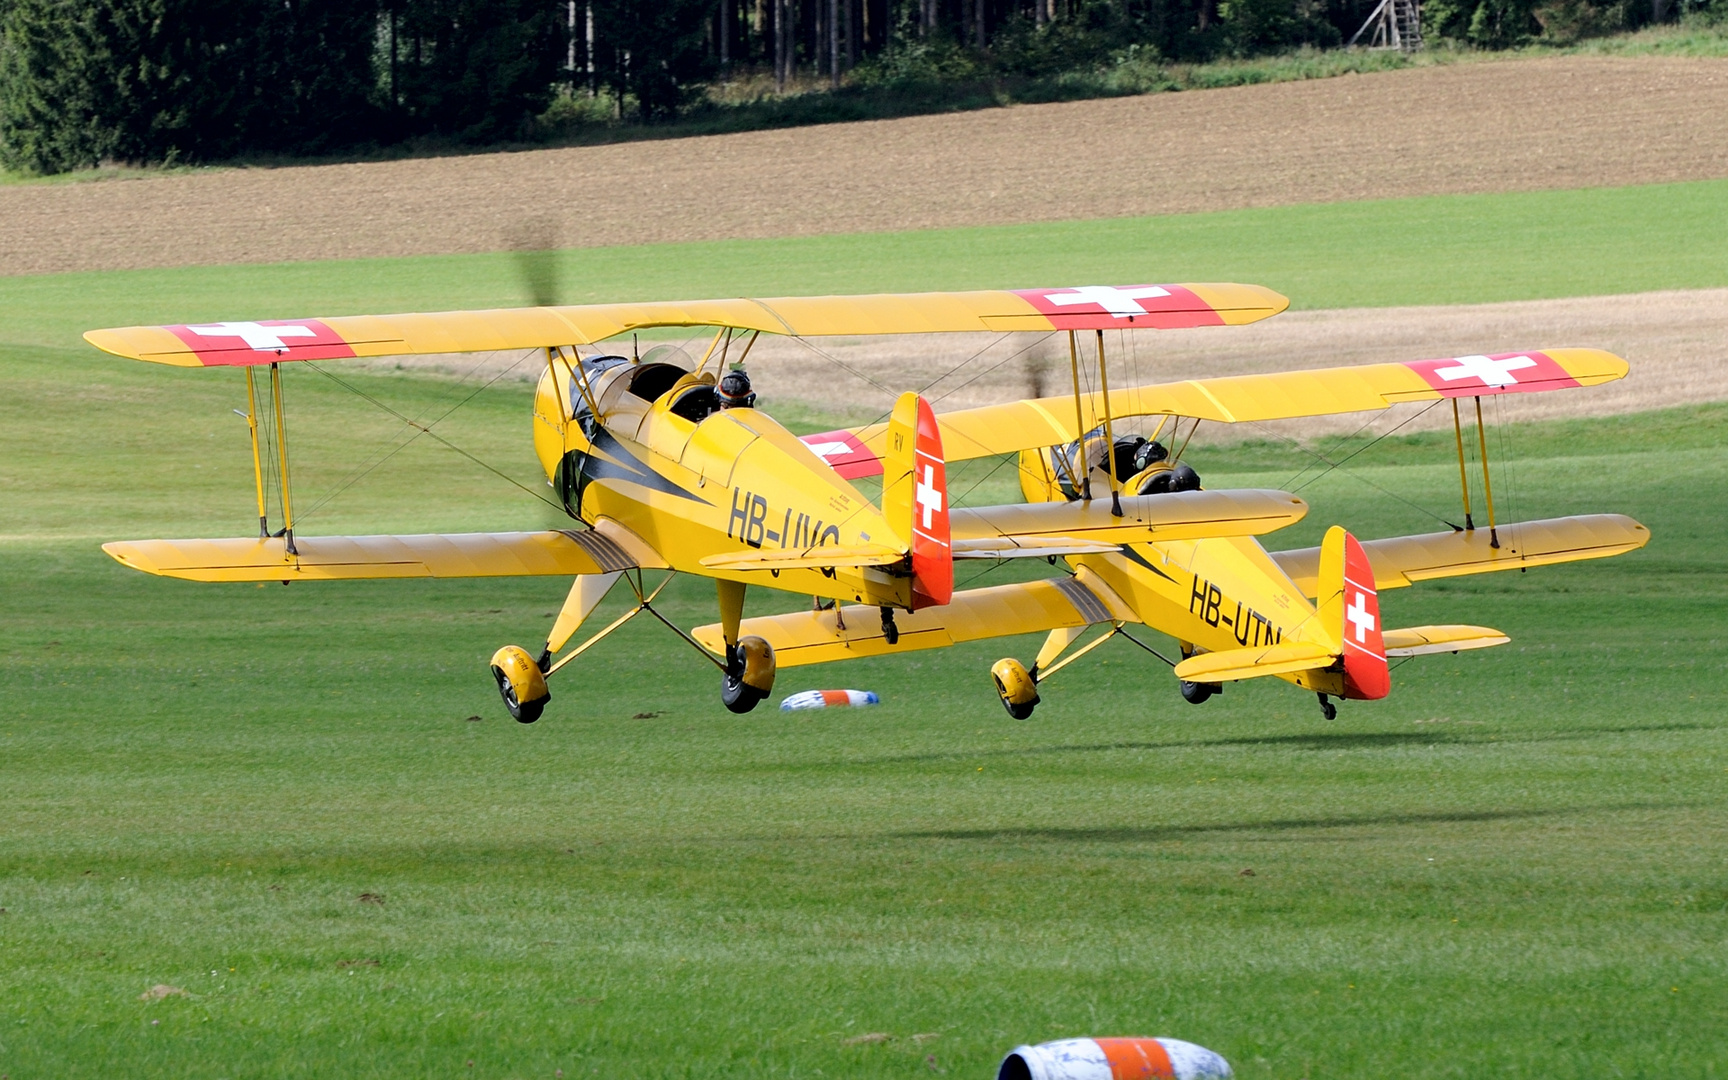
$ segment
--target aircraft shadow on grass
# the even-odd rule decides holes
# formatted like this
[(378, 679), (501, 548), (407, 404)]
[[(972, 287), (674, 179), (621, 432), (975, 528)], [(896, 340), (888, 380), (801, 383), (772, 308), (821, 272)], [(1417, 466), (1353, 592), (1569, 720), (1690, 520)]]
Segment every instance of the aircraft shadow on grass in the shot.
[(1211, 834), (1283, 833), (1304, 831), (1406, 825), (1484, 823), (1556, 817), (1563, 815), (1680, 809), (1694, 804), (1669, 802), (1665, 803), (1628, 803), (1550, 808), (1399, 813), (1348, 817), (1288, 818), (1211, 825), (1071, 828), (1053, 827), (934, 830), (888, 834), (895, 839), (988, 840), (1064, 842), (1150, 843)]
[(949, 751), (850, 759), (840, 764), (859, 765), (884, 765), (948, 761), (966, 761), (1121, 751), (1200, 749), (1212, 747), (1285, 747), (1314, 751), (1364, 749), (1388, 749), (1414, 745), (1504, 744), (1577, 740), (1600, 735), (1701, 730), (1703, 725), (1674, 723), (1655, 725), (1626, 725), (1515, 735), (1433, 730), (1412, 732), (1348, 733), (1309, 733), (1285, 735), (1140, 742), (1119, 742), (1084, 744), (1058, 744), (1020, 748), (979, 751)]

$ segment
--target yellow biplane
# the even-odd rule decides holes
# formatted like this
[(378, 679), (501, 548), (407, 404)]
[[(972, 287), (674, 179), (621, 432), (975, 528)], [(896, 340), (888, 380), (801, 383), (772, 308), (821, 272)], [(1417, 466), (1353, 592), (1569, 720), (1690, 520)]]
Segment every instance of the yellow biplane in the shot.
[[(1289, 301), (1268, 289), (1234, 284), (1191, 284), (896, 295), (570, 306), (470, 312), (236, 322), (97, 330), (84, 335), (96, 347), (123, 357), (187, 367), (240, 367), (245, 371), (257, 494), (257, 537), (115, 542), (104, 547), (116, 560), (141, 571), (199, 581), (248, 582), (381, 578), (559, 575), (576, 579), (538, 657), (515, 645), (498, 649), (490, 665), (507, 708), (517, 721), (534, 722), (550, 698), (547, 679), (634, 615), (647, 612), (696, 645), (652, 607), (665, 580), (650, 589), (641, 571), (659, 569), (716, 579), (720, 620), (704, 655), (722, 669), (722, 702), (734, 712), (748, 711), (771, 691), (777, 664), (772, 643), (740, 629), (746, 585), (755, 582), (875, 615), (874, 640), (892, 648), (904, 619), (946, 605), (953, 596), (953, 560), (1109, 556), (1134, 544), (1246, 537), (1291, 524), (1306, 511), (1301, 499), (1276, 491), (1114, 493), (1110, 503), (1050, 500), (1036, 506), (954, 509), (947, 504), (945, 441), (979, 452), (1033, 452), (1085, 433), (1049, 417), (978, 443), (966, 413), (944, 422), (917, 393), (903, 394), (885, 422), (858, 433), (799, 439), (728, 386), (726, 370), (735, 342), (742, 362), (759, 333), (807, 336), (976, 331), (1088, 331), (1238, 325), (1278, 314)], [(540, 349), (545, 365), (534, 400), (533, 439), (537, 456), (575, 529), (539, 532), (384, 536), (296, 536), (279, 366), (290, 361)], [(654, 327), (714, 327), (716, 334), (696, 368), (610, 354), (596, 343)], [(618, 579), (628, 581), (637, 603), (621, 618), (554, 660)], [(879, 506), (848, 479), (861, 455), (884, 482)], [(265, 477), (274, 476), (281, 527), (271, 528)]]
[[(947, 460), (1018, 453), (1024, 505), (976, 511), (995, 530), (1010, 533), (1058, 509), (1116, 504), (1242, 493), (1201, 491), (1198, 475), (1156, 440), (1165, 423), (1252, 422), (1384, 409), (1407, 402), (1451, 402), (1465, 523), (1444, 532), (1362, 542), (1335, 525), (1317, 548), (1268, 552), (1255, 537), (1283, 524), (1203, 537), (1167, 536), (1062, 553), (1071, 573), (1063, 577), (956, 592), (946, 605), (912, 613), (891, 642), (868, 626), (860, 609), (837, 607), (745, 620), (742, 631), (769, 642), (783, 667), (876, 655), (1023, 633), (1049, 631), (1031, 666), (1007, 657), (991, 668), (998, 694), (1012, 717), (1028, 717), (1039, 702), (1039, 683), (1118, 634), (1159, 656), (1125, 631), (1128, 624), (1147, 624), (1177, 639), (1182, 658), (1170, 662), (1186, 701), (1201, 704), (1229, 682), (1273, 675), (1315, 692), (1326, 718), (1336, 716), (1332, 698), (1375, 700), (1390, 692), (1389, 658), (1490, 647), (1509, 640), (1495, 629), (1461, 624), (1385, 630), (1381, 624), (1377, 591), (1433, 579), (1612, 556), (1644, 546), (1648, 529), (1624, 515), (1601, 514), (1504, 524), (1495, 521), (1481, 397), (1592, 386), (1625, 376), (1628, 366), (1617, 356), (1595, 349), (1559, 349), (1210, 379), (1082, 393), (1073, 334), (1069, 351), (1076, 375), (1074, 394), (943, 414), (937, 418)], [(852, 478), (881, 472), (887, 429), (880, 425), (813, 436)], [(1478, 528), (1472, 511), (1460, 400), (1472, 398), (1488, 527)], [(1153, 438), (1113, 435), (1113, 420), (1161, 417)], [(700, 627), (694, 637), (712, 649), (719, 643), (716, 627)], [(1063, 655), (1093, 625), (1108, 628), (1085, 646)], [(1292, 522), (1306, 507), (1289, 495)], [(1070, 527), (1069, 539), (1088, 540), (1090, 533)], [(1101, 381), (1104, 337), (1097, 341)]]

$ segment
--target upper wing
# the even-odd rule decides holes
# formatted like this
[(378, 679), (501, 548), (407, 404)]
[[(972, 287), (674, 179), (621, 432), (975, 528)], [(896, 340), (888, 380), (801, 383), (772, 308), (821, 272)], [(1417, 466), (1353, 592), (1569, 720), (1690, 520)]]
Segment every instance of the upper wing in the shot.
[[(1605, 557), (1640, 548), (1649, 541), (1649, 529), (1624, 515), (1606, 514), (1558, 518), (1498, 525), (1499, 548), (1493, 548), (1488, 528), (1361, 541), (1373, 569), (1376, 589), (1403, 587), (1418, 581)], [(1271, 553), (1273, 558), (1305, 595), (1315, 596), (1320, 549), (1316, 547)]]
[[(887, 644), (877, 608), (859, 605), (742, 620), (739, 633), (761, 636), (772, 645), (777, 665), (785, 667), (943, 647), (961, 642), (1112, 621), (1139, 621), (1133, 611), (1088, 570), (1073, 576), (955, 592), (949, 604), (897, 615), (898, 644)], [(697, 628), (692, 635), (709, 650), (722, 655), (724, 647), (720, 623)]]
[[(1515, 392), (1535, 392), (1599, 384), (1624, 377), (1629, 365), (1615, 354), (1595, 349), (1555, 349), (1538, 351), (1204, 379), (1111, 390), (1108, 401), (1112, 417), (1171, 415), (1223, 422), (1261, 421), (1383, 409), (1399, 403)], [(1078, 416), (1074, 396), (1050, 397), (939, 414), (945, 458), (956, 460), (996, 455), (1070, 442), (1103, 423), (1104, 395), (1096, 391), (1080, 396)], [(886, 425), (874, 424), (863, 428), (810, 435), (803, 440), (848, 478), (877, 474)]]
[(154, 574), (208, 582), (248, 582), (419, 577), (564, 576), (607, 573), (637, 566), (640, 561), (604, 531), (558, 531), (537, 532), (360, 536), (296, 537), (297, 555), (288, 554), (284, 538), (251, 538), (130, 541), (104, 544), (104, 550), (124, 565)]
[(1029, 331), (1191, 327), (1250, 323), (1279, 313), (1289, 305), (1284, 296), (1253, 284), (1195, 284), (1154, 286), (1086, 286), (1076, 288), (581, 305), (534, 308), (120, 328), (90, 331), (83, 336), (96, 347), (123, 357), (189, 367), (251, 365), (282, 361), (506, 350), (591, 344), (631, 331), (664, 326), (714, 326), (798, 336), (855, 335), (965, 331)]

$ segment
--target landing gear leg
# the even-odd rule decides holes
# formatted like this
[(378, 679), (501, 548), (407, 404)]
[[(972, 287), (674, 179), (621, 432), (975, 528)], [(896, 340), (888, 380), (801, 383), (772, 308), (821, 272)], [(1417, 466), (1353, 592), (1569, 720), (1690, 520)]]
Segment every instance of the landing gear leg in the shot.
[(899, 631), (894, 618), (894, 609), (888, 606), (884, 606), (880, 608), (881, 614), (881, 626), (885, 639), (890, 646), (897, 645), (899, 638)]
[(742, 583), (719, 579), (717, 586), (726, 656), (722, 682), (721, 701), (728, 710), (737, 714), (749, 712), (771, 693), (776, 671), (773, 649), (765, 639), (757, 636), (739, 637), (745, 588)]
[[(495, 652), (490, 666), (506, 709), (511, 717), (521, 723), (528, 724), (538, 721), (550, 696), (545, 679), (554, 669), (553, 654), (565, 645), (605, 595), (620, 575), (614, 572), (600, 575), (579, 575), (575, 580), (542, 650), (537, 658), (518, 646), (507, 646)], [(603, 637), (620, 623), (615, 623), (588, 643)]]
[(1317, 693), (1319, 703), (1324, 719), (1330, 721), (1336, 719), (1337, 711), (1335, 705), (1330, 701), (1327, 693)]

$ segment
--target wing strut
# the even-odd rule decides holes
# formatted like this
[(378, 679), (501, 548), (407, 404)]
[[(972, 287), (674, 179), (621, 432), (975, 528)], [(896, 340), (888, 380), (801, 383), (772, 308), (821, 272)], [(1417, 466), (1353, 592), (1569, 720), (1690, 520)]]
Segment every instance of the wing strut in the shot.
[(248, 410), (245, 417), (248, 421), (255, 475), (255, 482), (259, 521), (259, 539), (268, 539), (267, 509), (260, 450), (257, 417), (257, 400), (253, 366), (247, 366), (246, 375), (248, 398)]
[(279, 363), (273, 361), (270, 365), (277, 432), (277, 446), (280, 463), (280, 492), (284, 517), (284, 532), (287, 554), (298, 555), (294, 542), (289, 473), (282, 381)]
[(1465, 531), (1473, 531), (1475, 527), (1472, 516), (1464, 450), (1461, 431), (1461, 423), (1457, 397), (1452, 397), (1451, 403), (1454, 416), (1455, 438), (1458, 456), (1465, 525)]
[(1120, 494), (1120, 480), (1116, 469), (1111, 407), (1104, 344), (1104, 331), (1100, 328), (1096, 333), (1097, 354), (1103, 403), (1107, 475), (1111, 486), (1112, 516), (1123, 517)]
[(1485, 492), (1485, 500), (1487, 508), (1490, 534), (1490, 547), (1497, 550), (1500, 546), (1498, 539), (1493, 506), (1488, 456), (1479, 395), (1474, 398), (1477, 419), (1477, 423)]
[(1068, 334), (1069, 339), (1076, 422), (1079, 483), (1082, 500), (1091, 501), (1090, 477), (1090, 470), (1086, 461), (1085, 438), (1087, 428), (1082, 411), (1082, 392), (1079, 375), (1076, 331), (1070, 330)]

